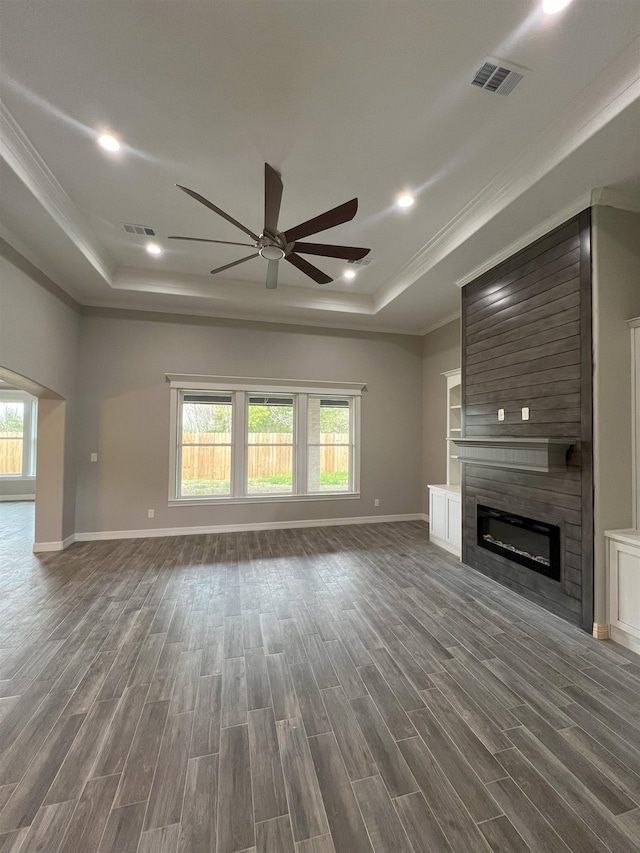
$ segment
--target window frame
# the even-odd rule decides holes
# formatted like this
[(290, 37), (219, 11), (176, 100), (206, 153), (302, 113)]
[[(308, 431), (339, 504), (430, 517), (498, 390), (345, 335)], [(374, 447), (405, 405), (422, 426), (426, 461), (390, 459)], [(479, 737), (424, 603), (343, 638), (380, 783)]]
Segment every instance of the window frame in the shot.
[[(166, 374), (170, 388), (170, 440), (168, 505), (175, 506), (220, 505), (258, 503), (359, 499), (360, 492), (361, 397), (366, 383), (308, 381), (235, 377), (193, 376)], [(185, 393), (231, 394), (233, 399), (231, 481), (231, 496), (180, 497), (181, 482), (182, 400)], [(259, 495), (247, 493), (248, 448), (248, 414), (249, 396), (294, 397), (293, 466), (293, 493), (282, 494), (274, 493)], [(308, 443), (308, 400), (310, 396), (350, 398), (350, 454), (349, 491), (304, 492), (307, 486)]]
[[(24, 405), (23, 413), (22, 456), (22, 469), (20, 473), (0, 473), (1, 481), (14, 480), (34, 480), (36, 475), (36, 449), (37, 427), (37, 399), (23, 391), (17, 390), (8, 390), (0, 389), (0, 402), (18, 402)], [(0, 440), (11, 440), (4, 438), (0, 438)]]

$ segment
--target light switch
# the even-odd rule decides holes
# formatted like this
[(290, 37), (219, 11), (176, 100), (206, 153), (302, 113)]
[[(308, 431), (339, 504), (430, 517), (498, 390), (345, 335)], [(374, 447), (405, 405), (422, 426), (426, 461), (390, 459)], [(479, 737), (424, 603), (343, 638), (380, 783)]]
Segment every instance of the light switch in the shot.
[(505, 417), (505, 411), (503, 408), (499, 409), (498, 410), (497, 414), (498, 420), (499, 421), (504, 421)]
[(523, 407), (521, 410), (522, 420), (525, 421), (529, 420), (529, 418), (530, 412), (529, 407)]
[(97, 462), (98, 458), (98, 454), (96, 452), (92, 452), (90, 458), (92, 463), (93, 462)]

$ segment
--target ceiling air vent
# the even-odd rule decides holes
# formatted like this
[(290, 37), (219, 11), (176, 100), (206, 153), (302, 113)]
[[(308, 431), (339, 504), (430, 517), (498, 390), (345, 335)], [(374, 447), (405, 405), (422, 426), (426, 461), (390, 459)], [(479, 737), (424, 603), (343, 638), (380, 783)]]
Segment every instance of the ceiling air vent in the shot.
[(506, 63), (494, 57), (489, 57), (478, 70), (472, 82), (473, 85), (488, 91), (506, 96), (510, 94), (518, 83), (523, 79), (526, 69), (511, 63)]
[(372, 259), (368, 258), (363, 258), (359, 260), (348, 260), (347, 263), (353, 265), (366, 267), (372, 263)]
[(125, 231), (130, 234), (134, 234), (144, 236), (149, 236), (151, 237), (156, 235), (156, 231), (152, 227), (135, 224), (124, 224), (123, 226)]

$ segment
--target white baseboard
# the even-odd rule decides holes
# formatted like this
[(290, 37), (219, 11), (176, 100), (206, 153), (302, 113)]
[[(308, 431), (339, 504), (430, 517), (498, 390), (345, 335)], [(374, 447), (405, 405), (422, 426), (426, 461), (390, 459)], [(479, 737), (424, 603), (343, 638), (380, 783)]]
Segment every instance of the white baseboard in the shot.
[(610, 628), (610, 639), (622, 646), (623, 646), (640, 655), (640, 640), (625, 631), (623, 631), (612, 625)]
[(428, 524), (430, 523), (430, 519), (429, 515), (425, 513), (421, 513), (420, 516), (420, 520), (422, 520)]
[(183, 536), (203, 534), (301, 528), (369, 524), (408, 521), (424, 521), (426, 517), (421, 513), (410, 514), (326, 519), (295, 520), (290, 521), (186, 527), (109, 531), (75, 533), (74, 541), (79, 542), (121, 539)]
[(430, 530), (429, 537), (429, 541), (434, 544), (440, 547), (449, 552), (455, 556), (461, 559), (461, 551), (451, 544), (445, 540), (435, 535)]
[(75, 541), (76, 541), (76, 536), (72, 534), (61, 541), (43, 542), (34, 542), (32, 549), (33, 553), (50, 552), (60, 551), (65, 549)]
[(0, 495), (0, 502), (29, 501), (35, 501), (35, 494), (21, 494), (17, 495)]

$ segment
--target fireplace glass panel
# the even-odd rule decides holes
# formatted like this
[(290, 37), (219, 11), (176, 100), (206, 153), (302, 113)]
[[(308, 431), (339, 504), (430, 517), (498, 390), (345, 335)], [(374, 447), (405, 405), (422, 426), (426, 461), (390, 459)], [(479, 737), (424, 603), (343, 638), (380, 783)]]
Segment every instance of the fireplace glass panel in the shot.
[(477, 505), (477, 537), (478, 545), (503, 557), (558, 581), (561, 575), (560, 554), (560, 527), (511, 513), (506, 513), (494, 508)]

